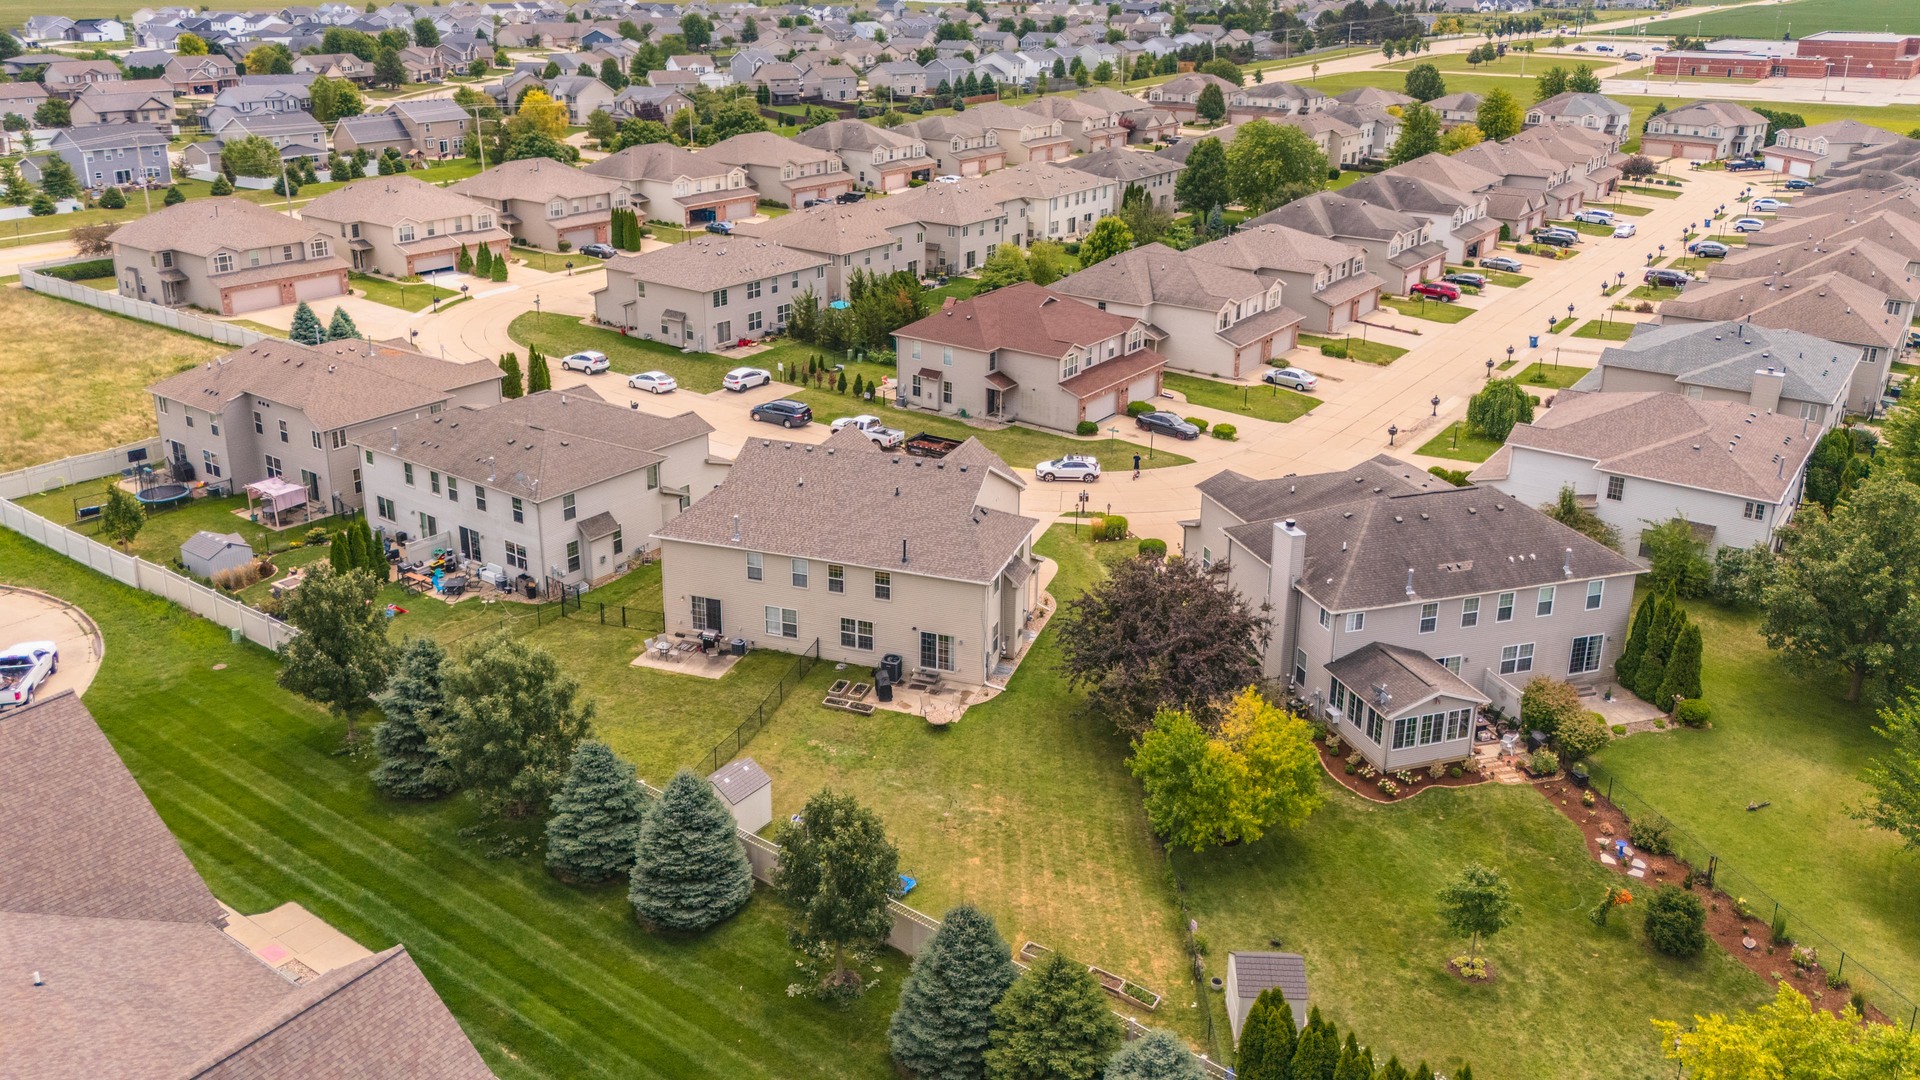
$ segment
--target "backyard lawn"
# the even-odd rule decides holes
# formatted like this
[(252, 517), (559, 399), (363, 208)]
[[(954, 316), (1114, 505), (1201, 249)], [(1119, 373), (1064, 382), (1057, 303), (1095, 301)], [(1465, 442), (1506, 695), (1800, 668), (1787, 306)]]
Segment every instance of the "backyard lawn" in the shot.
[(1231, 412), (1276, 423), (1286, 423), (1305, 415), (1322, 402), (1313, 396), (1269, 384), (1254, 386), (1240, 386), (1190, 375), (1167, 372), (1164, 376), (1164, 388), (1182, 394), (1189, 404)]
[(876, 959), (878, 988), (849, 1011), (786, 996), (795, 971), (779, 908), (762, 896), (737, 918), (704, 937), (668, 940), (641, 932), (620, 885), (578, 890), (559, 884), (530, 858), (488, 858), (481, 841), (459, 835), (476, 820), (466, 800), (401, 805), (378, 798), (365, 778), (369, 759), (338, 754), (344, 730), (322, 711), (276, 688), (274, 657), (157, 598), (122, 587), (13, 534), (0, 530), (0, 580), (46, 590), (87, 610), (105, 636), (105, 661), (86, 703), (217, 896), (249, 913), (294, 900), (372, 949), (403, 941), (498, 1076), (507, 1077), (889, 1077), (884, 1028), (906, 966), (892, 953)]
[(979, 288), (979, 279), (968, 277), (949, 277), (947, 284), (928, 290), (929, 303), (936, 308), (947, 297), (964, 300), (972, 297)]
[(459, 297), (460, 293), (419, 280), (407, 281), (350, 272), (351, 288), (362, 293), (367, 300), (408, 311), (416, 312), (426, 309), (436, 301), (444, 301)]
[(1418, 297), (1407, 298), (1397, 297), (1383, 297), (1381, 304), (1409, 317), (1448, 324), (1462, 322), (1476, 310), (1458, 303), (1436, 301)]
[(17, 288), (0, 288), (0, 326), (4, 326), (8, 347), (0, 351), (0, 386), (4, 386), (5, 407), (0, 409), (0, 472), (148, 438), (157, 431), (152, 398), (145, 387), (229, 351), (223, 345)]
[(1463, 421), (1456, 421), (1415, 451), (1415, 454), (1476, 463), (1485, 461), (1504, 444), (1470, 432)]
[(1350, 360), (1383, 366), (1387, 365), (1407, 353), (1407, 349), (1382, 343), (1369, 342), (1363, 339), (1357, 341), (1350, 337), (1331, 338), (1301, 333), (1297, 338), (1300, 346), (1317, 350), (1326, 345), (1340, 345), (1346, 348)]
[[(1017, 424), (998, 428), (976, 427), (954, 417), (917, 409), (902, 410), (881, 401), (860, 401), (831, 391), (809, 389), (796, 391), (787, 396), (812, 406), (817, 424), (863, 412), (878, 416), (887, 426), (902, 430), (910, 437), (921, 432), (958, 439), (976, 438), (1010, 465), (1023, 468), (1068, 454), (1105, 455), (1104, 466), (1110, 471), (1120, 469), (1122, 459), (1141, 451), (1144, 469), (1190, 464), (1192, 459), (1165, 448), (1171, 440), (1157, 439), (1152, 458), (1147, 457), (1143, 445), (1114, 439), (1082, 439)], [(1133, 421), (1121, 415), (1103, 421), (1103, 430), (1109, 426), (1132, 430)]]

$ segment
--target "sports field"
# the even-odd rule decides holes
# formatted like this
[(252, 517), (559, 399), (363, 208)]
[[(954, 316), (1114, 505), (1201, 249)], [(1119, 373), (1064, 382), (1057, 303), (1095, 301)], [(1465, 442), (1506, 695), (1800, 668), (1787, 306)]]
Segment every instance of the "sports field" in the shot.
[(1822, 30), (1920, 33), (1920, 5), (1910, 0), (1790, 0), (1778, 3), (1757, 3), (1702, 16), (1679, 16), (1649, 25), (1649, 33), (1709, 37), (1745, 37), (1778, 40), (1791, 32), (1799, 38)]

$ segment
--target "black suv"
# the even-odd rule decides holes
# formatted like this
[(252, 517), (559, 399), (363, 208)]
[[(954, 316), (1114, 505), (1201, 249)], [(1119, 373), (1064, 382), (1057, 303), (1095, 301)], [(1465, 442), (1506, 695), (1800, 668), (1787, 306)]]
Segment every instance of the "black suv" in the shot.
[(779, 424), (783, 427), (792, 428), (804, 427), (811, 423), (813, 414), (811, 408), (806, 404), (789, 399), (777, 399), (754, 406), (749, 414), (753, 420)]
[(1689, 274), (1681, 270), (1656, 268), (1647, 270), (1644, 276), (1645, 283), (1657, 287), (1665, 287), (1681, 289), (1685, 288), (1692, 280)]
[(849, 191), (836, 197), (836, 202), (840, 204), (850, 204), (862, 202), (866, 197), (866, 193), (859, 191)]

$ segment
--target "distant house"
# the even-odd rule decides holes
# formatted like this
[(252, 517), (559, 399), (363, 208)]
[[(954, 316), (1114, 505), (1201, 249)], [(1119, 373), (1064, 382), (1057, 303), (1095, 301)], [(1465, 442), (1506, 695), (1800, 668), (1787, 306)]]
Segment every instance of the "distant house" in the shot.
[(795, 136), (793, 141), (812, 148), (829, 151), (839, 156), (845, 169), (860, 187), (889, 193), (908, 189), (913, 180), (930, 181), (939, 162), (929, 155), (925, 141), (899, 129), (887, 129), (856, 120), (840, 120), (819, 125)]
[(172, 91), (118, 90), (114, 87), (125, 84), (101, 83), (89, 88), (72, 101), (70, 112), (72, 123), (77, 126), (113, 124), (140, 124), (170, 133), (173, 117)]
[(519, 242), (548, 250), (575, 249), (591, 244), (609, 242), (612, 209), (629, 204), (629, 190), (620, 181), (545, 158), (534, 158), (506, 162), (453, 185), (448, 189), (486, 204), (497, 211), (499, 219)]
[[(963, 115), (970, 123), (994, 132), (1009, 164), (1065, 161), (1073, 151), (1074, 141), (1066, 132), (1066, 125), (1059, 119), (996, 103), (988, 103), (970, 109)], [(1117, 140), (1117, 125), (1103, 129), (1102, 146)]]
[(124, 77), (120, 67), (108, 61), (65, 59), (46, 64), (43, 82), (50, 94), (71, 101), (87, 89), (99, 83), (122, 81)]
[(250, 136), (266, 139), (277, 149), (284, 163), (308, 158), (323, 166), (328, 156), (325, 127), (306, 112), (262, 112), (248, 115), (227, 114), (210, 121), (219, 124), (211, 129), (215, 138), (189, 144), (181, 155), (181, 162), (195, 178), (210, 180), (223, 171), (222, 154), (229, 143)]
[(443, 97), (396, 101), (384, 113), (344, 119), (335, 126), (334, 148), (344, 153), (363, 148), (375, 153), (391, 145), (424, 158), (442, 160), (466, 155), (465, 140), (473, 120), (462, 107)]
[(1224, 97), (1239, 91), (1235, 85), (1217, 76), (1199, 73), (1187, 73), (1148, 88), (1143, 97), (1147, 102), (1174, 115), (1185, 122), (1192, 122), (1196, 117), (1197, 100), (1207, 86), (1216, 86)]
[(583, 128), (594, 111), (605, 111), (611, 114), (615, 96), (614, 91), (597, 78), (579, 75), (563, 75), (546, 81), (545, 88), (550, 97), (566, 106), (570, 125)]
[(1445, 246), (1432, 238), (1432, 228), (1420, 217), (1333, 192), (1321, 192), (1279, 207), (1246, 223), (1251, 227), (1274, 225), (1364, 249), (1367, 264), (1378, 276), (1375, 280), (1394, 294), (1407, 294), (1414, 285), (1444, 277), (1447, 254)]
[(1606, 348), (1593, 369), (1575, 385), (1578, 390), (1614, 393), (1656, 392), (1679, 394), (1696, 401), (1735, 401), (1753, 412), (1773, 412), (1809, 422), (1821, 431), (1839, 424), (1850, 403), (1861, 362), (1860, 350), (1794, 330), (1733, 321), (1644, 326), (1625, 342)]
[(348, 251), (355, 270), (374, 271), (396, 278), (455, 268), (460, 251), (486, 246), (496, 255), (505, 255), (511, 238), (499, 223), (498, 212), (482, 201), (402, 175), (361, 179), (317, 198), (302, 209), (301, 219), (332, 236), (336, 244)]
[(313, 223), (289, 217), (243, 199), (197, 199), (162, 209), (121, 226), (111, 235), (117, 290), (123, 296), (171, 307), (194, 306), (226, 316), (348, 294), (347, 264), (338, 253), (335, 240)]
[(1119, 187), (1123, 199), (1128, 189), (1137, 188), (1144, 193), (1153, 206), (1170, 211), (1174, 209), (1175, 191), (1179, 175), (1185, 171), (1184, 163), (1155, 155), (1119, 148), (1078, 155), (1064, 162), (1065, 167), (1114, 181)]
[(1269, 989), (1278, 989), (1287, 1003), (1297, 1029), (1304, 1029), (1310, 1010), (1307, 978), (1304, 958), (1297, 954), (1272, 952), (1230, 952), (1227, 961), (1227, 1001), (1232, 1038), (1237, 1042), (1248, 1014), (1261, 993)]
[(1778, 131), (1775, 145), (1765, 149), (1767, 169), (1787, 175), (1808, 178), (1824, 175), (1834, 165), (1842, 164), (1864, 151), (1912, 142), (1893, 132), (1849, 118), (1812, 126)]
[(837, 154), (762, 131), (736, 135), (706, 148), (699, 155), (713, 161), (742, 168), (761, 197), (773, 200), (781, 205), (797, 208), (813, 202), (831, 200), (852, 190), (852, 182), (841, 159)]
[(1598, 93), (1567, 92), (1536, 103), (1527, 109), (1524, 120), (1526, 126), (1531, 127), (1546, 124), (1566, 124), (1602, 133), (1621, 141), (1631, 136), (1631, 109)]
[(1718, 160), (1747, 156), (1763, 148), (1768, 122), (1765, 117), (1746, 107), (1719, 101), (1697, 101), (1648, 119), (1642, 139), (1642, 152), (1650, 157), (1695, 160)]
[(904, 125), (893, 130), (920, 138), (937, 161), (942, 175), (964, 176), (982, 176), (1007, 165), (1007, 152), (1000, 146), (998, 133), (971, 120), (970, 113), (928, 118)]
[(616, 119), (632, 118), (668, 123), (678, 111), (692, 106), (692, 100), (675, 89), (635, 83), (621, 89), (615, 96), (610, 111)]
[(599, 322), (684, 348), (705, 352), (745, 339), (759, 339), (786, 328), (795, 300), (810, 289), (817, 298), (827, 294), (827, 257), (752, 238), (703, 236), (641, 254), (618, 256), (604, 264), (607, 285), (592, 294)]
[(1060, 124), (1062, 133), (1070, 139), (1074, 151), (1081, 153), (1097, 153), (1124, 146), (1128, 140), (1128, 131), (1121, 123), (1120, 115), (1081, 98), (1055, 95), (1040, 98), (1023, 106), (1023, 110)]
[(645, 218), (681, 227), (739, 220), (756, 214), (758, 195), (748, 181), (748, 170), (669, 143), (634, 145), (587, 165), (585, 172), (621, 182), (629, 189), (631, 199), (642, 205)]
[(175, 56), (167, 62), (162, 77), (174, 86), (177, 93), (185, 95), (211, 96), (238, 84), (239, 72), (234, 62), (223, 56), (207, 55), (203, 56)]
[(292, 65), (294, 73), (308, 73), (329, 78), (347, 80), (363, 86), (371, 82), (374, 76), (373, 65), (350, 53), (316, 54), (296, 56)]
[[(62, 129), (48, 143), (49, 152), (64, 159), (84, 188), (98, 190), (110, 186), (124, 186), (141, 180), (162, 185), (172, 182), (172, 174), (168, 156), (168, 135), (149, 126), (136, 124), (100, 124)], [(41, 183), (43, 156), (29, 156), (21, 160), (20, 173), (31, 182)]]

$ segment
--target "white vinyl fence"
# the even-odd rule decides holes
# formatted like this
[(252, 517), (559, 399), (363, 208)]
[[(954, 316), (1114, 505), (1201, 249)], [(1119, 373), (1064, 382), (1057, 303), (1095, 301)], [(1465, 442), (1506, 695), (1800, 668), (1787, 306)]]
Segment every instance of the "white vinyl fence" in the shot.
[(20, 269), (21, 283), (25, 288), (236, 347), (248, 345), (268, 337), (263, 333), (237, 325), (207, 318), (190, 312), (124, 296), (52, 277), (38, 271), (50, 267), (83, 260), (70, 259), (24, 266)]

